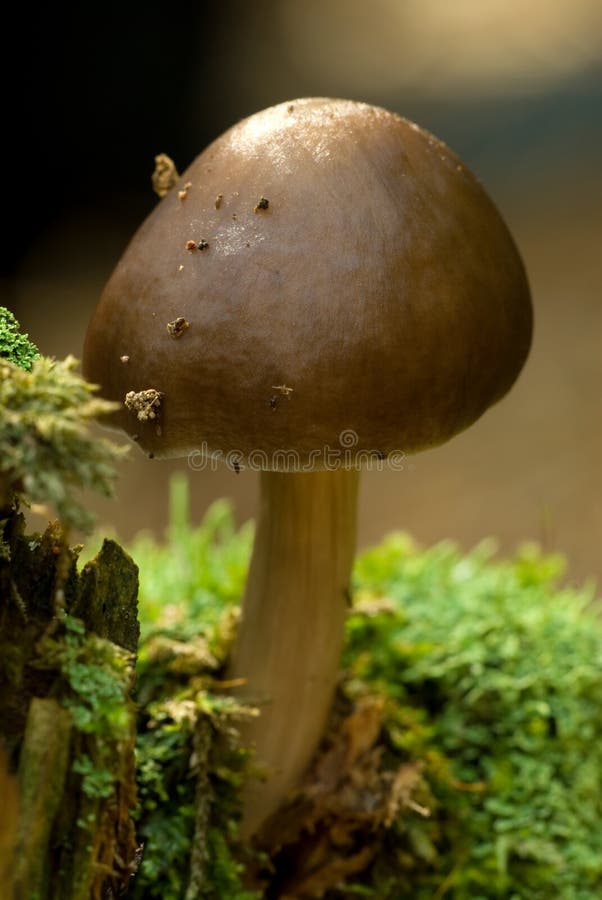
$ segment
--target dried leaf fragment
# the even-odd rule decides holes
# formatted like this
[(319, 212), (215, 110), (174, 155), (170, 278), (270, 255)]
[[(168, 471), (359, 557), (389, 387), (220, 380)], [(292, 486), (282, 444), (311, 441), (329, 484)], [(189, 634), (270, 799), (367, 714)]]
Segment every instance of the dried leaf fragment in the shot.
[(410, 809), (425, 818), (431, 816), (431, 810), (413, 799), (414, 794), (421, 785), (423, 766), (418, 763), (408, 763), (401, 766), (396, 772), (390, 787), (390, 791), (385, 802), (385, 811), (383, 819), (385, 827), (390, 827), (399, 813), (405, 809)]
[(153, 189), (158, 196), (162, 198), (173, 188), (179, 176), (175, 164), (171, 158), (165, 154), (158, 154), (155, 158), (155, 168), (151, 178)]
[(383, 696), (366, 696), (359, 699), (353, 712), (343, 723), (341, 731), (347, 741), (347, 750), (345, 762), (345, 771), (348, 772), (354, 765), (360, 756), (372, 748), (376, 742), (381, 729), (385, 703)]
[(392, 599), (384, 597), (372, 597), (358, 601), (350, 611), (350, 615), (359, 615), (371, 618), (381, 615), (393, 615), (396, 611), (396, 605)]
[(124, 401), (125, 405), (130, 411), (135, 412), (139, 421), (145, 421), (155, 419), (163, 397), (163, 393), (152, 388), (138, 392), (130, 391), (126, 394)]
[(212, 653), (208, 642), (205, 637), (199, 636), (187, 642), (182, 642), (161, 634), (150, 639), (147, 652), (153, 661), (165, 663), (167, 671), (180, 674), (193, 675), (206, 674), (207, 670), (213, 670), (217, 668), (218, 662)]

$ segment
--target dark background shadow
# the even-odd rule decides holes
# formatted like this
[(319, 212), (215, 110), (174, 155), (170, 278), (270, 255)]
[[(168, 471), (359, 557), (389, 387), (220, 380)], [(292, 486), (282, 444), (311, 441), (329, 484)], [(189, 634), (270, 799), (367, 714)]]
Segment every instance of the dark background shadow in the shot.
[[(80, 355), (88, 315), (130, 235), (156, 202), (149, 179), (155, 153), (168, 152), (182, 170), (207, 143), (238, 119), (272, 103), (307, 95), (345, 96), (382, 104), (426, 126), (449, 144), (481, 178), (504, 215), (523, 253), (533, 289), (536, 312), (536, 340), (527, 367), (510, 395), (467, 432), (445, 446), (410, 459), (403, 473), (368, 472), (363, 480), (359, 543), (372, 543), (390, 529), (405, 528), (425, 543), (451, 536), (467, 547), (493, 534), (506, 552), (528, 539), (568, 554), (570, 579), (600, 576), (602, 423), (600, 418), (602, 245), (602, 18), (599, 4), (585, 0), (528, 7), (511, 0), (505, 4), (413, 2), (334, 0), (328, 3), (225, 0), (171, 8), (157, 4), (88, 5), (72, 9), (20, 7), (6, 39), (14, 43), (14, 60), (4, 61), (5, 111), (2, 265), (2, 303), (11, 307), (44, 353)], [(134, 451), (122, 470), (116, 503), (94, 502), (103, 522), (112, 523), (125, 538), (145, 526), (161, 532), (166, 516), (166, 483), (170, 472), (186, 464), (150, 462)], [(253, 473), (191, 472), (196, 517), (216, 496), (231, 495), (241, 520), (253, 514), (256, 485)]]

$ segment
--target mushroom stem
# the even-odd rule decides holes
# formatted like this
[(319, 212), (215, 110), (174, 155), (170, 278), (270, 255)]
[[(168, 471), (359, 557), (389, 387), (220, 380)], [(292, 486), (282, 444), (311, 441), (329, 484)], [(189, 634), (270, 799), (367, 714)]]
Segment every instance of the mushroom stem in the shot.
[(246, 679), (238, 693), (259, 706), (260, 716), (242, 727), (242, 740), (256, 749), (255, 760), (266, 780), (250, 778), (245, 789), (242, 835), (248, 838), (286, 799), (290, 791), (298, 785), (324, 733), (334, 693), (343, 639), (350, 575), (355, 549), (358, 469), (302, 473), (262, 472), (260, 512), (239, 630), (232, 657), (230, 677)]

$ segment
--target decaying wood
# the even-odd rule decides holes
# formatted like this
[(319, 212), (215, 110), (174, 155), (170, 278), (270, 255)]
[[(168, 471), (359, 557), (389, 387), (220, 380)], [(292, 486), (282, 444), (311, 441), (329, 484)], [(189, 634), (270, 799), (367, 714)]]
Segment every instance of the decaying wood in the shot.
[[(138, 638), (137, 605), (137, 567), (115, 542), (106, 542), (97, 557), (78, 574), (76, 551), (69, 549), (62, 531), (55, 522), (41, 535), (25, 535), (24, 519), (15, 508), (9, 508), (0, 522), (0, 745), (4, 763), (0, 777), (8, 799), (7, 814), (0, 817), (0, 896), (11, 900), (102, 900), (125, 889), (135, 867), (136, 843), (131, 813), (135, 800), (135, 711), (133, 703), (124, 696), (125, 725), (118, 737), (91, 728), (82, 730), (70, 710), (76, 699), (64, 666), (69, 641), (74, 638), (64, 623), (77, 619), (83, 655), (90, 640), (100, 659), (135, 651)], [(105, 776), (108, 786), (95, 797), (83, 790), (83, 777), (73, 762), (84, 757)]]

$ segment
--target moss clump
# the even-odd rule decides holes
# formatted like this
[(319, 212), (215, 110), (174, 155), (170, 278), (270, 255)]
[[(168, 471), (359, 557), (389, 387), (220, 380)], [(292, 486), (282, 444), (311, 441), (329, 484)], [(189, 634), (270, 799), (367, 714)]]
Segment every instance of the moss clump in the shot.
[(31, 370), (33, 362), (41, 356), (37, 348), (28, 338), (28, 335), (21, 334), (19, 323), (11, 312), (4, 307), (0, 306), (0, 357), (27, 371)]
[[(557, 895), (565, 900), (594, 900), (602, 894), (602, 627), (591, 611), (592, 590), (558, 589), (560, 562), (528, 547), (509, 562), (495, 562), (487, 544), (465, 556), (448, 543), (423, 551), (404, 536), (395, 536), (357, 560), (354, 579), (354, 607), (349, 615), (342, 682), (329, 733), (305, 785), (289, 809), (264, 832), (264, 843), (245, 855), (237, 840), (238, 788), (246, 759), (233, 741), (227, 751), (209, 752), (205, 768), (212, 801), (206, 833), (206, 897), (290, 896), (342, 899), (353, 895), (395, 900), (448, 897), (454, 900), (540, 900)], [(199, 804), (189, 763), (199, 720), (209, 720), (216, 739), (224, 722), (236, 727), (224, 707), (228, 691), (219, 685), (220, 668), (228, 648), (251, 543), (249, 528), (237, 533), (225, 505), (214, 507), (199, 528), (188, 527), (185, 486), (178, 480), (172, 498), (172, 524), (163, 546), (141, 537), (131, 549), (142, 565), (141, 596), (142, 639), (138, 698), (143, 710), (138, 745), (140, 780), (139, 827), (147, 842), (139, 879), (151, 896), (186, 897), (195, 838), (194, 807)]]
[[(387, 597), (391, 607), (369, 616), (356, 613), (350, 617), (345, 662), (351, 683), (367, 683), (413, 713), (430, 736), (429, 744), (447, 760), (457, 789), (440, 794), (433, 782), (443, 816), (441, 831), (429, 859), (415, 869), (407, 896), (420, 900), (443, 890), (456, 900), (479, 897), (532, 899), (558, 896), (566, 900), (590, 900), (602, 894), (602, 624), (590, 607), (593, 591), (556, 588), (563, 562), (557, 557), (544, 557), (533, 547), (525, 547), (513, 561), (492, 562), (492, 547), (486, 544), (465, 557), (450, 543), (422, 551), (398, 535), (359, 559), (356, 571), (359, 600)], [(400, 721), (390, 736), (401, 753), (413, 752), (414, 732)], [(395, 856), (384, 856), (374, 871), (391, 879), (395, 873)], [(392, 888), (378, 897), (403, 897)]]
[[(239, 791), (249, 754), (237, 745), (235, 722), (249, 712), (228, 698), (212, 693), (208, 672), (203, 677), (199, 672), (191, 684), (175, 689), (172, 680), (172, 698), (153, 701), (140, 716), (137, 746), (139, 803), (136, 815), (138, 837), (145, 843), (145, 850), (132, 893), (132, 898), (156, 898), (160, 900), (180, 900), (184, 898), (227, 898), (231, 900), (258, 900), (263, 895), (245, 888), (241, 880), (244, 872), (243, 853), (237, 839), (240, 808)], [(147, 672), (157, 664), (150, 655), (146, 660)], [(162, 666), (174, 664), (163, 658)]]
[(232, 633), (233, 614), (244, 585), (252, 534), (248, 527), (236, 533), (229, 508), (223, 503), (215, 504), (199, 528), (189, 528), (187, 485), (185, 479), (175, 478), (171, 494), (171, 522), (166, 545), (159, 546), (148, 536), (139, 536), (132, 549), (141, 557), (141, 590), (144, 606), (144, 631), (140, 645), (137, 675), (139, 715), (137, 748), (139, 804), (137, 812), (137, 832), (146, 847), (132, 893), (133, 898), (180, 900), (187, 898), (227, 898), (231, 900), (257, 900), (262, 894), (246, 888), (242, 879), (247, 858), (237, 840), (240, 811), (240, 788), (249, 755), (237, 742), (236, 721), (254, 713), (229, 697), (219, 680)]
[(92, 419), (113, 409), (114, 405), (93, 396), (95, 387), (85, 382), (76, 372), (77, 362), (70, 356), (64, 362), (38, 357), (27, 370), (7, 360), (0, 361), (0, 508), (9, 504), (10, 498), (14, 492), (23, 494), (29, 502), (50, 504), (64, 525), (88, 529), (93, 519), (77, 497), (80, 491), (90, 489), (106, 496), (111, 496), (114, 476), (113, 465), (125, 452), (107, 441), (91, 435), (86, 427)]

